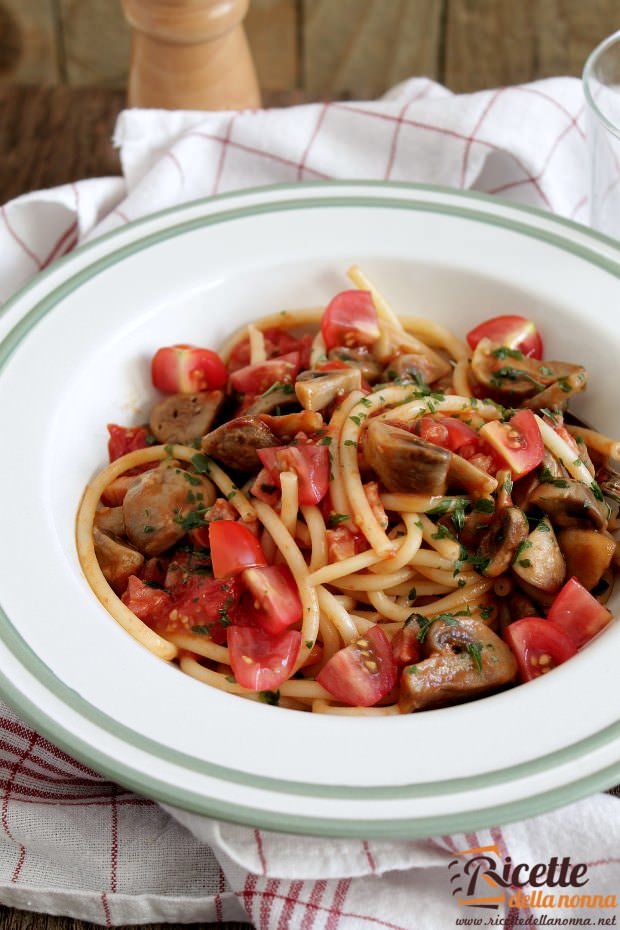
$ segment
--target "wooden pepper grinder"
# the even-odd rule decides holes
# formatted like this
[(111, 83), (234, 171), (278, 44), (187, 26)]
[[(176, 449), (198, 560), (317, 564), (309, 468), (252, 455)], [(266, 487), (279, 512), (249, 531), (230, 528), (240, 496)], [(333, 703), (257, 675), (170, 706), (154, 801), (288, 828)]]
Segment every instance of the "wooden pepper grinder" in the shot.
[(132, 52), (128, 90), (129, 107), (150, 107), (169, 109), (239, 109), (260, 107), (260, 94), (255, 70), (243, 26), (243, 20), (248, 10), (249, 0), (121, 0), (125, 15), (133, 30)]

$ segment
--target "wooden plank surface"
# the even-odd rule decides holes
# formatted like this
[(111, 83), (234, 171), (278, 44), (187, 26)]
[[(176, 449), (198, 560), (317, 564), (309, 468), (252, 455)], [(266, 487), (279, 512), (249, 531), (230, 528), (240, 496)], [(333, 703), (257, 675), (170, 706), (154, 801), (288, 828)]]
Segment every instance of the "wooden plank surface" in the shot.
[(395, 83), (415, 73), (436, 78), (438, 71), (442, 4), (434, 0), (337, 0), (302, 0), (303, 18), (303, 62), (302, 85), (311, 98), (356, 97), (366, 99), (378, 96)]
[(58, 54), (58, 44), (57, 25), (50, 0), (0, 0), (0, 83), (15, 82), (57, 83), (60, 78)]
[[(0, 906), (0, 927), (4, 930), (95, 930), (98, 925), (70, 918), (31, 913)], [(189, 925), (198, 930), (251, 930), (251, 925), (233, 922), (225, 923), (205, 923)], [(166, 923), (135, 926), (126, 926), (121, 930), (186, 930), (188, 925)]]
[(449, 87), (458, 92), (467, 92), (500, 85), (519, 83), (560, 74), (580, 75), (589, 52), (606, 36), (620, 27), (620, 4), (615, 0), (504, 0), (448, 0), (443, 41), (445, 64), (443, 78)]

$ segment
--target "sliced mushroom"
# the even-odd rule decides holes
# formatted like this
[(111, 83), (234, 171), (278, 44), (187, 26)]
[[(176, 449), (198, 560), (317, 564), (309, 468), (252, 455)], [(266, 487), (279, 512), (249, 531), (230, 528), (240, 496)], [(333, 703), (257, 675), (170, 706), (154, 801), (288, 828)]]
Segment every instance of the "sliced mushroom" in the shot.
[(382, 375), (382, 367), (375, 359), (366, 347), (355, 348), (342, 346), (338, 346), (329, 350), (327, 358), (331, 361), (342, 361), (354, 368), (359, 369), (363, 378), (370, 384), (372, 384), (380, 380)]
[(558, 533), (558, 542), (566, 560), (567, 572), (569, 576), (576, 576), (582, 585), (589, 590), (597, 585), (610, 565), (614, 555), (616, 544), (614, 539), (608, 534), (589, 528), (570, 527), (562, 530)]
[(150, 418), (150, 426), (153, 433), (161, 443), (173, 443), (188, 444), (204, 435), (209, 431), (223, 401), (224, 395), (221, 390), (191, 394), (175, 394), (168, 397), (153, 407)]
[(497, 344), (485, 338), (478, 343), (471, 359), (471, 371), (476, 381), (487, 388), (491, 396), (499, 400), (524, 400), (542, 392), (550, 385), (573, 374), (583, 373), (583, 367), (569, 363), (537, 360), (525, 357), (520, 353)]
[(306, 411), (319, 411), (325, 408), (337, 398), (361, 388), (362, 376), (359, 368), (349, 368), (340, 370), (328, 371), (303, 371), (298, 377), (295, 384), (295, 392), (299, 401)]
[(260, 416), (260, 420), (268, 426), (279, 440), (289, 441), (299, 432), (310, 435), (319, 431), (325, 426), (321, 413), (305, 411), (277, 416), (265, 414)]
[(604, 529), (607, 524), (607, 511), (604, 503), (598, 501), (591, 490), (584, 483), (568, 478), (561, 478), (541, 483), (529, 494), (528, 505), (537, 507), (549, 516), (554, 525), (563, 527), (591, 525), (598, 529)]
[(261, 464), (256, 450), (280, 445), (281, 441), (260, 417), (243, 415), (227, 422), (205, 436), (202, 441), (202, 450), (228, 467), (239, 471), (250, 472), (256, 471)]
[(580, 368), (564, 377), (562, 377), (532, 397), (524, 401), (524, 406), (536, 410), (543, 408), (555, 408), (564, 409), (571, 397), (585, 389), (587, 385), (588, 375), (585, 369)]
[(401, 427), (376, 419), (371, 419), (368, 426), (364, 452), (367, 463), (374, 470), (388, 490), (428, 494), (444, 494), (446, 487), (446, 482), (451, 454), (447, 450), (423, 440)]
[(122, 594), (126, 587), (130, 576), (139, 573), (144, 563), (144, 558), (142, 554), (129, 545), (111, 537), (102, 531), (95, 525), (93, 529), (93, 539), (96, 556), (104, 576), (110, 585), (117, 594)]
[(425, 381), (430, 384), (451, 372), (450, 362), (445, 357), (434, 350), (403, 329), (398, 328), (383, 320), (380, 337), (373, 347), (373, 352), (377, 360), (386, 366), (401, 355), (415, 355), (420, 361), (424, 359), (424, 369), (423, 376)]
[(256, 398), (244, 411), (244, 415), (253, 415), (268, 414), (282, 407), (293, 405), (297, 406), (297, 400), (294, 389), (292, 384), (281, 383), (275, 385)]
[(556, 593), (562, 585), (566, 574), (566, 567), (563, 555), (550, 522), (548, 518), (544, 518), (529, 535), (519, 550), (512, 566), (513, 571), (524, 581), (534, 587), (548, 593)]
[(397, 379), (403, 383), (412, 382), (416, 382), (420, 379), (427, 383), (429, 379), (434, 373), (434, 369), (430, 366), (426, 357), (420, 354), (409, 353), (398, 356), (390, 361), (384, 370), (383, 375), (384, 380), (389, 381)]
[(496, 512), (486, 532), (479, 542), (478, 555), (487, 563), (480, 569), (481, 573), (488, 577), (497, 577), (509, 569), (519, 545), (526, 540), (529, 528), (527, 518), (521, 510), (515, 507), (508, 507)]
[(125, 526), (122, 506), (109, 507), (99, 506), (95, 514), (94, 521), (94, 525), (103, 532), (117, 536), (125, 536)]
[(143, 473), (128, 490), (123, 501), (123, 512), (127, 536), (131, 543), (147, 556), (157, 555), (167, 550), (182, 538), (187, 530), (185, 520), (191, 511), (201, 513), (215, 501), (215, 489), (209, 480), (184, 472), (176, 461), (164, 461), (156, 468)]
[(467, 700), (509, 684), (515, 680), (517, 671), (516, 661), (509, 647), (483, 622), (467, 617), (458, 617), (449, 622), (438, 620), (432, 623), (425, 645), (430, 656), (403, 670), (401, 684), (400, 712), (405, 713)]

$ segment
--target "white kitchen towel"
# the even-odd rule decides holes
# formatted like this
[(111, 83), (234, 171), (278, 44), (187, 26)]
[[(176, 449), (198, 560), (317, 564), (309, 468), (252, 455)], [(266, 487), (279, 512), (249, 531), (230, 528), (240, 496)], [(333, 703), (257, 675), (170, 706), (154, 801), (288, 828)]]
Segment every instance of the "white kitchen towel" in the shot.
[[(248, 918), (265, 930), (355, 930), (366, 927), (394, 930), (444, 930), (462, 920), (493, 918), (509, 929), (540, 917), (618, 917), (610, 902), (620, 879), (620, 801), (600, 795), (558, 812), (515, 825), (458, 836), (406, 842), (363, 842), (292, 838), (218, 823), (157, 806), (105, 781), (41, 738), (0, 704), (0, 901), (14, 906), (81, 917), (107, 926), (163, 920), (183, 922)], [(128, 111), (120, 115), (116, 130), (124, 178), (94, 179), (20, 197), (0, 209), (0, 300), (4, 301), (24, 282), (81, 242), (157, 210), (193, 199), (266, 184), (349, 178), (424, 182), (494, 193), (586, 222), (588, 215), (584, 106), (580, 82), (566, 77), (457, 97), (424, 77), (400, 84), (379, 101), (317, 104), (281, 110), (220, 113)], [(598, 896), (593, 907), (550, 908), (549, 902), (517, 907), (516, 887), (491, 891), (507, 902), (485, 911), (457, 904), (467, 893), (466, 862), (476, 854), (457, 856), (458, 851), (488, 846), (495, 861), (533, 864), (567, 856), (587, 866), (587, 886), (567, 891)], [(475, 891), (489, 898), (488, 881)]]

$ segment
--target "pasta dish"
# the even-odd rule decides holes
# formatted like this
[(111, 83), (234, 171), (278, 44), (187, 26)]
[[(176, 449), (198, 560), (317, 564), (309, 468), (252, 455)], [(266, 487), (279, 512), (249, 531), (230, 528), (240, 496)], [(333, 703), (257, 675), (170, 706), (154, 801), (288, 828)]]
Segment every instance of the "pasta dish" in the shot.
[(151, 652), (203, 683), (246, 698), (307, 712), (379, 716), (417, 712), (481, 697), (546, 674), (576, 654), (612, 620), (606, 605), (620, 561), (617, 531), (620, 479), (612, 464), (620, 457), (620, 443), (579, 423), (566, 409), (572, 397), (585, 389), (589, 375), (580, 363), (546, 360), (540, 333), (532, 321), (516, 315), (489, 318), (461, 338), (429, 319), (397, 314), (356, 265), (347, 272), (353, 288), (337, 294), (325, 308), (278, 312), (243, 327), (219, 351), (186, 344), (162, 347), (153, 356), (150, 376), (160, 396), (144, 426), (108, 425), (110, 462), (87, 486), (77, 516), (77, 546), (82, 569), (96, 596), (120, 625)]

